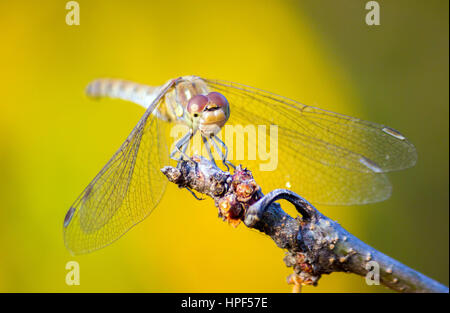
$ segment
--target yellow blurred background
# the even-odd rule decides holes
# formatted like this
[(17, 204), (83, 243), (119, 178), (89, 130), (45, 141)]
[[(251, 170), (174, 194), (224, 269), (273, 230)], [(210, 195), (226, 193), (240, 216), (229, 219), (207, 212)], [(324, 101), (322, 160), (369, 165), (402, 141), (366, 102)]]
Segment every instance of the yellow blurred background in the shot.
[[(419, 161), (415, 168), (390, 175), (394, 188), (392, 198), (385, 202), (357, 207), (318, 207), (325, 213), (368, 244), (447, 285), (449, 276), (449, 184), (448, 1), (381, 1), (381, 26), (368, 26), (365, 22), (365, 1), (134, 1), (80, 1), (80, 26), (66, 26), (66, 1), (2, 1), (0, 5), (0, 64), (1, 68), (0, 157), (0, 292), (290, 292), (285, 278), (292, 272), (282, 261), (284, 254), (270, 239), (243, 226), (236, 229), (219, 220), (212, 200), (197, 201), (187, 192), (170, 184), (162, 201), (152, 215), (111, 246), (88, 255), (73, 257), (65, 249), (62, 238), (62, 221), (70, 205), (121, 144), (143, 113), (143, 109), (133, 104), (116, 100), (92, 101), (84, 97), (84, 88), (90, 80), (100, 77), (115, 77), (156, 85), (178, 76), (192, 74), (244, 83), (280, 94), (308, 104), (392, 126), (405, 134), (417, 146)], [(318, 287), (305, 287), (303, 292), (385, 292), (383, 286), (367, 286), (361, 277), (340, 273), (323, 276)], [(67, 286), (65, 264), (72, 260), (80, 262), (80, 286)]]

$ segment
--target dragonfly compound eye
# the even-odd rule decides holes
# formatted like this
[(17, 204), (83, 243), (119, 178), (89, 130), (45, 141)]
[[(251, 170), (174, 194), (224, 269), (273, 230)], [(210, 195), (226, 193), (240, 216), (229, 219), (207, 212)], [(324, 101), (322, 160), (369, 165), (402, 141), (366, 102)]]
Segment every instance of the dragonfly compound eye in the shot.
[(211, 104), (212, 103), (216, 105), (220, 108), (228, 106), (228, 102), (226, 98), (221, 94), (217, 92), (212, 92), (207, 95), (207, 97)]
[(208, 102), (208, 98), (206, 96), (202, 95), (196, 95), (189, 100), (187, 107), (187, 111), (191, 114), (195, 114), (203, 111)]

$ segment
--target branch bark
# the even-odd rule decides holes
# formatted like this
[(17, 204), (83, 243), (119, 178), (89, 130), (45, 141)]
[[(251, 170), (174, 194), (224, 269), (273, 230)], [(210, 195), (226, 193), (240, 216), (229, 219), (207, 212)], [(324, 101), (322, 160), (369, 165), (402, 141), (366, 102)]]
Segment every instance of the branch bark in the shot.
[[(248, 227), (259, 230), (272, 238), (278, 247), (288, 250), (284, 261), (287, 266), (293, 268), (294, 273), (288, 277), (288, 283), (294, 284), (294, 290), (298, 290), (303, 285), (317, 285), (322, 274), (330, 274), (334, 272), (348, 272), (367, 277), (379, 271), (379, 282), (389, 288), (399, 292), (435, 292), (448, 293), (450, 289), (369, 246), (348, 232), (340, 225), (322, 214), (306, 200), (289, 190), (278, 189), (264, 195), (249, 170), (237, 167), (233, 175), (218, 168), (205, 158), (194, 156), (192, 160), (180, 161), (177, 167), (166, 166), (162, 170), (168, 180), (182, 188), (193, 190), (211, 197), (219, 211), (219, 217), (235, 226), (242, 222)], [(291, 218), (276, 201), (284, 199), (294, 204), (301, 217)]]

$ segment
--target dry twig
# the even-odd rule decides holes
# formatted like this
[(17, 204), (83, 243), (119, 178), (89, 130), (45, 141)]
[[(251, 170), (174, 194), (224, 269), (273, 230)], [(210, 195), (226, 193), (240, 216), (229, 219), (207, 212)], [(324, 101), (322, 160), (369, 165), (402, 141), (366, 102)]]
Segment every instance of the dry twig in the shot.
[[(176, 184), (209, 196), (214, 199), (216, 206), (219, 210), (219, 216), (236, 227), (242, 220), (247, 227), (256, 229), (271, 237), (278, 247), (288, 251), (284, 260), (287, 266), (293, 267), (294, 273), (288, 277), (288, 283), (294, 284), (294, 290), (299, 291), (302, 285), (316, 285), (322, 274), (329, 274), (333, 272), (347, 272), (365, 276), (372, 270), (372, 265), (379, 265), (379, 281), (387, 287), (400, 292), (450, 292), (447, 287), (393, 259), (369, 246), (348, 232), (336, 222), (323, 215), (307, 201), (291, 191), (283, 189), (277, 189), (264, 196), (249, 170), (238, 167), (233, 175), (228, 172), (223, 172), (206, 159), (194, 156), (193, 160), (181, 161), (177, 167), (166, 166), (162, 171), (170, 181)], [(283, 211), (280, 205), (274, 201), (284, 199), (294, 204), (301, 217), (293, 218)]]

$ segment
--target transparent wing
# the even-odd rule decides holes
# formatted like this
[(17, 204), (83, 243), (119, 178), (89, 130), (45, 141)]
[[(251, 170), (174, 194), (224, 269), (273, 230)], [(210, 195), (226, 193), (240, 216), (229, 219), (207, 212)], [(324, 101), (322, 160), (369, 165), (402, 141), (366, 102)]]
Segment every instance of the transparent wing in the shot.
[[(391, 186), (388, 179), (384, 173), (411, 167), (416, 163), (417, 155), (414, 146), (401, 134), (392, 128), (313, 107), (255, 88), (231, 82), (212, 80), (206, 80), (211, 89), (223, 93), (231, 105), (231, 115), (227, 124), (242, 125), (266, 125), (268, 135), (270, 125), (276, 125), (278, 130), (278, 165), (263, 182), (263, 188), (269, 190), (276, 188), (290, 188), (312, 202), (333, 205), (347, 205), (371, 203), (387, 199), (391, 193)], [(252, 169), (258, 169), (258, 163), (246, 160), (245, 163)], [(250, 146), (256, 139), (249, 136)]]
[(159, 169), (168, 164), (168, 153), (163, 132), (164, 123), (150, 113), (160, 104), (162, 96), (171, 87), (170, 83), (152, 103), (126, 140), (111, 159), (87, 187), (67, 212), (64, 222), (64, 238), (66, 247), (74, 254), (85, 253), (101, 248), (115, 241), (132, 227), (147, 217), (159, 202), (165, 190), (167, 181)]

